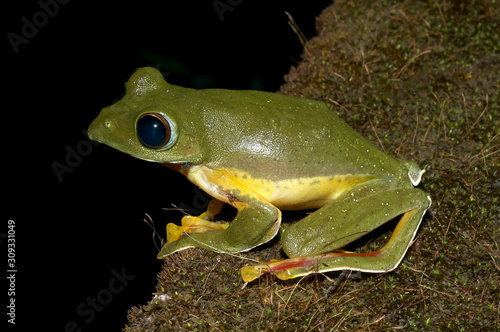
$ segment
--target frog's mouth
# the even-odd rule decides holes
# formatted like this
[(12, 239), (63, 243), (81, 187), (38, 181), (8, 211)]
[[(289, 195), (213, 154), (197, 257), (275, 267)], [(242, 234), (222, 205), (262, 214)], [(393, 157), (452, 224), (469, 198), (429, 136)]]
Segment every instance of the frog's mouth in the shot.
[[(98, 116), (90, 125), (87, 131), (87, 136), (92, 140), (109, 146), (112, 148), (138, 159), (150, 162), (179, 165), (188, 164), (198, 164), (202, 158), (201, 151), (197, 140), (184, 137), (185, 144), (179, 143), (166, 150), (161, 150), (149, 148), (143, 145), (136, 136), (133, 131), (127, 133), (125, 127), (116, 125), (111, 121), (101, 120)], [(113, 130), (118, 128), (121, 130)]]

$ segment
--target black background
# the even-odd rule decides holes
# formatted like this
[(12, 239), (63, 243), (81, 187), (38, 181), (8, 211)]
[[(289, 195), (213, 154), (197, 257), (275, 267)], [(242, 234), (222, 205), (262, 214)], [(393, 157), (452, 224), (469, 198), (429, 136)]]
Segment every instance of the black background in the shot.
[[(124, 92), (124, 82), (137, 67), (158, 66), (167, 76), (169, 83), (198, 88), (209, 87), (277, 91), (290, 67), (300, 61), (302, 45), (287, 23), (286, 10), (290, 13), (308, 38), (315, 36), (315, 18), (331, 1), (298, 2), (282, 1), (218, 1), (231, 4), (231, 9), (218, 14), (212, 1), (166, 1), (110, 2), (72, 1), (54, 7), (55, 0), (4, 3), (3, 58), (2, 156), (4, 187), (2, 233), (7, 233), (7, 221), (11, 219), (16, 222), (16, 329), (36, 326), (62, 332), (67, 323), (73, 321), (84, 331), (120, 330), (126, 322), (126, 312), (132, 306), (144, 304), (151, 299), (162, 262), (155, 258), (157, 252), (150, 228), (143, 221), (145, 212), (152, 216), (162, 237), (166, 222), (180, 220), (181, 212), (162, 210), (174, 204), (194, 207), (195, 188), (180, 175), (155, 164), (137, 160), (103, 145), (91, 147), (83, 132), (100, 110), (117, 100)], [(108, 287), (114, 271), (123, 271), (133, 279), (91, 318), (77, 313), (76, 308)], [(38, 19), (37, 31), (27, 30), (31, 35), (15, 50), (8, 36), (23, 36), (23, 26)], [(56, 175), (54, 165), (67, 165), (72, 171)], [(51, 3), (51, 15), (43, 15), (40, 3)], [(7, 260), (6, 238), (1, 238), (1, 255)], [(79, 151), (84, 156), (68, 158), (68, 151)], [(9, 303), (4, 295), (3, 309)], [(2, 294), (7, 294), (7, 283)]]

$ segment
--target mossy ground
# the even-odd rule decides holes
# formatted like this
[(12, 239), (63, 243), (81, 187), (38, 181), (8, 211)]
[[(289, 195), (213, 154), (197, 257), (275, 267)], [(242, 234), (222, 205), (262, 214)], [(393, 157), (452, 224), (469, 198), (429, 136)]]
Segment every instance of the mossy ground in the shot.
[[(460, 1), (337, 1), (317, 18), (318, 36), (306, 43), (302, 62), (287, 75), (281, 93), (324, 100), (353, 127), (389, 154), (416, 161), (427, 170), (420, 187), (431, 195), (433, 204), (422, 224), (415, 241), (397, 270), (384, 274), (366, 274), (353, 278), (347, 274), (333, 273), (284, 282), (265, 276), (243, 287), (238, 271), (247, 262), (237, 257), (195, 249), (187, 250), (167, 258), (158, 279), (157, 295), (147, 304), (131, 309), (125, 331), (265, 331), (383, 331), (396, 329), (438, 331), (491, 331), (500, 329), (500, 75), (499, 39), (500, 21), (499, 5), (494, 0)], [(241, 256), (262, 261), (282, 257), (278, 240), (262, 248), (258, 248)]]

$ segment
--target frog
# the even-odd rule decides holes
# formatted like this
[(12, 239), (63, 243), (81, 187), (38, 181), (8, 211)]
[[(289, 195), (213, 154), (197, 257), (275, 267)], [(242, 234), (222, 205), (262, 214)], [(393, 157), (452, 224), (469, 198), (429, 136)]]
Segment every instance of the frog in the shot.
[[(241, 253), (266, 243), (279, 235), (285, 258), (245, 265), (240, 269), (241, 278), (248, 283), (268, 273), (282, 280), (341, 270), (381, 273), (391, 271), (398, 267), (414, 239), (420, 224), (432, 201), (429, 195), (417, 187), (424, 172), (415, 162), (390, 156), (353, 129), (324, 102), (264, 91), (217, 89), (192, 89), (169, 84), (156, 68), (144, 67), (134, 72), (127, 82), (123, 98), (100, 112), (87, 129), (90, 138), (137, 158), (163, 165), (181, 174), (213, 198), (200, 216), (185, 215), (179, 223), (168, 223), (166, 227), (166, 242), (156, 256), (161, 259), (181, 250), (196, 247), (222, 253)], [(349, 251), (342, 248), (394, 219), (397, 223), (388, 241), (380, 248), (369, 252)], [(312, 211), (298, 221), (282, 224), (282, 211)], [(235, 208), (235, 216), (230, 220), (213, 220), (227, 204)], [(164, 190), (176, 190), (167, 185)]]

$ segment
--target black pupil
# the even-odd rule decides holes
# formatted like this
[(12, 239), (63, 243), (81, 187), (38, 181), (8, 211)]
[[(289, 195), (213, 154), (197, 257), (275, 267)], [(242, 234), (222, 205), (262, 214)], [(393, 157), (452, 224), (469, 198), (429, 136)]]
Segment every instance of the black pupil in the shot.
[(147, 114), (140, 117), (137, 121), (136, 128), (138, 137), (141, 142), (146, 146), (152, 148), (160, 148), (164, 146), (168, 141), (170, 137), (170, 131), (167, 123), (165, 119), (159, 115), (151, 114)]

